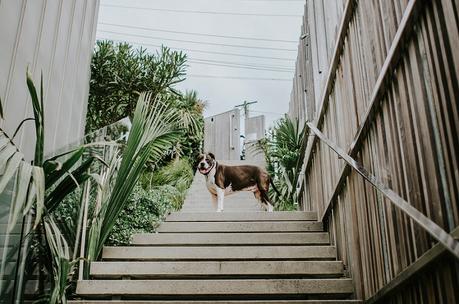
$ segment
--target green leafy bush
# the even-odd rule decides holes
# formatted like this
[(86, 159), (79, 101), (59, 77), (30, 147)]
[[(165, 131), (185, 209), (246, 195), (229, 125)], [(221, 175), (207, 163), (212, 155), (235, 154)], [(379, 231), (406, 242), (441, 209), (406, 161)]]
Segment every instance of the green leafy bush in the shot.
[(162, 159), (149, 159), (150, 167), (154, 166), (159, 162), (169, 161), (177, 155), (191, 157), (200, 150), (203, 139), (204, 120), (203, 113), (206, 103), (198, 98), (197, 92), (189, 91), (182, 93), (173, 87), (185, 79), (186, 61), (186, 55), (181, 52), (172, 51), (164, 46), (160, 52), (152, 53), (142, 48), (135, 48), (128, 43), (114, 43), (112, 40), (97, 41), (91, 64), (91, 76), (87, 115), (86, 120), (86, 132), (91, 132), (128, 116), (132, 118), (139, 92), (150, 91), (154, 97), (158, 97), (172, 110), (179, 114), (175, 125), (181, 132), (180, 138), (174, 145), (174, 152)]
[(186, 55), (181, 52), (172, 51), (164, 46), (159, 53), (153, 54), (142, 48), (137, 49), (126, 43), (115, 43), (111, 41), (97, 41), (91, 64), (91, 70), (90, 91), (86, 121), (86, 133), (94, 131), (128, 116), (132, 117), (138, 97), (140, 92), (149, 91), (154, 95), (170, 93), (179, 94), (173, 89), (173, 85), (184, 80), (185, 72)]
[(173, 206), (172, 197), (178, 194), (178, 190), (171, 186), (162, 186), (149, 190), (145, 190), (139, 185), (134, 188), (133, 193), (129, 199), (127, 205), (120, 214), (116, 221), (112, 231), (107, 241), (108, 245), (124, 245), (128, 244), (133, 234), (144, 232), (154, 232), (156, 227), (162, 220), (165, 215), (174, 210)]
[(147, 172), (143, 174), (139, 183), (135, 188), (127, 204), (116, 221), (115, 225), (108, 239), (108, 244), (113, 245), (124, 245), (128, 244), (133, 234), (138, 233), (149, 233), (154, 232), (165, 216), (172, 211), (179, 210), (183, 203), (187, 190), (191, 184), (194, 174), (190, 163), (186, 158), (173, 160), (167, 165), (153, 172)]

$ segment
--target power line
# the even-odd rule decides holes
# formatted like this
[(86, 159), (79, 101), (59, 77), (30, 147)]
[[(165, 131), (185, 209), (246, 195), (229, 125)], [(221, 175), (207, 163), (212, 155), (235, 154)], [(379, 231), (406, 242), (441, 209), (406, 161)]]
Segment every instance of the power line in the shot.
[(118, 24), (99, 22), (99, 24), (104, 25), (123, 27), (135, 29), (139, 29), (151, 31), (163, 32), (179, 34), (182, 34), (198, 36), (213, 37), (233, 39), (251, 40), (258, 41), (278, 42), (291, 43), (298, 43), (298, 41), (293, 40), (271, 39), (267, 38), (247, 37), (236, 36), (224, 35), (211, 34), (205, 33), (187, 32), (170, 30), (160, 29), (156, 29), (147, 27), (135, 26), (123, 24)]
[(269, 47), (249, 46), (242, 45), (224, 44), (218, 43), (204, 42), (188, 40), (185, 40), (169, 38), (157, 37), (153, 36), (136, 34), (126, 33), (117, 32), (111, 31), (99, 30), (99, 32), (100, 32), (119, 35), (123, 35), (136, 37), (154, 39), (159, 39), (169, 41), (182, 42), (198, 44), (203, 44), (217, 46), (233, 47), (238, 48), (261, 49), (265, 50), (288, 51), (297, 51), (296, 49), (276, 48)]
[(100, 4), (101, 6), (110, 7), (129, 9), (145, 10), (165, 12), (182, 13), (208, 14), (215, 15), (226, 15), (247, 16), (270, 17), (302, 17), (302, 15), (282, 14), (272, 14), (250, 13), (224, 12), (210, 11), (187, 10), (169, 9), (157, 8), (141, 7), (129, 6), (109, 4)]
[(265, 111), (261, 111), (251, 110), (251, 112), (265, 114), (269, 114), (282, 116), (286, 114), (284, 113), (271, 112)]
[(295, 70), (291, 68), (287, 68), (280, 66), (258, 65), (257, 65), (241, 63), (224, 61), (220, 61), (195, 58), (197, 59), (189, 59), (188, 62), (201, 64), (226, 67), (239, 68), (258, 70), (271, 71), (283, 72), (287, 72), (291, 73)]
[(188, 74), (190, 75), (186, 75), (186, 77), (206, 78), (219, 79), (232, 79), (251, 80), (257, 80), (276, 81), (292, 81), (292, 79), (282, 78), (266, 78), (248, 77), (228, 76), (207, 75), (193, 74)]
[(305, 0), (240, 0), (238, 1), (255, 2), (305, 2)]
[[(231, 56), (235, 56), (251, 58), (268, 59), (276, 60), (289, 61), (295, 61), (295, 59), (293, 59), (282, 57), (259, 56), (255, 55), (240, 54), (234, 53), (222, 52), (212, 51), (208, 51), (192, 49), (185, 48), (169, 47), (170, 49), (177, 50), (195, 52), (197, 53), (212, 54)], [(118, 42), (125, 42), (140, 46), (162, 47), (162, 45), (157, 45), (148, 43), (140, 42), (130, 41), (115, 39), (111, 38), (99, 37), (99, 39), (106, 40), (110, 40)]]
[(294, 71), (294, 68), (292, 68), (281, 66), (265, 65), (261, 64), (261, 65), (249, 63), (233, 62), (228, 61), (224, 61), (205, 59), (196, 58), (192, 58), (189, 60), (201, 61), (215, 63), (224, 64), (239, 65), (256, 67), (265, 68), (281, 69), (285, 70)]
[(261, 68), (246, 66), (238, 66), (234, 65), (220, 64), (203, 62), (188, 60), (188, 62), (206, 65), (217, 66), (234, 68), (239, 69), (247, 69), (263, 71), (283, 72), (286, 73), (292, 73), (295, 71), (283, 70), (277, 69)]

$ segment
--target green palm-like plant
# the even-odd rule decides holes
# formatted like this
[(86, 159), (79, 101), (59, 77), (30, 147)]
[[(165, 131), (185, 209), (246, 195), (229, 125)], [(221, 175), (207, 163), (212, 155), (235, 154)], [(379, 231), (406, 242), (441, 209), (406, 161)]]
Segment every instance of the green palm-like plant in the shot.
[[(89, 155), (85, 161), (81, 161), (86, 150), (84, 146), (48, 159), (44, 159), (44, 105), (43, 76), (41, 79), (39, 95), (28, 70), (26, 81), (33, 107), (34, 118), (29, 118), (25, 120), (34, 120), (36, 136), (35, 153), (33, 165), (25, 161), (23, 155), (14, 145), (6, 133), (0, 130), (0, 163), (5, 164), (5, 170), (0, 177), (0, 194), (10, 183), (14, 190), (8, 222), (8, 232), (11, 232), (20, 216), (29, 215), (32, 209), (35, 220), (32, 230), (25, 239), (33, 245), (28, 250), (26, 274), (32, 272), (39, 266), (40, 288), (41, 298), (48, 303), (59, 303), (65, 301), (65, 289), (62, 281), (67, 282), (69, 274), (73, 269), (73, 262), (68, 258), (68, 254), (61, 254), (69, 248), (68, 242), (74, 245), (75, 240), (64, 238), (53, 218), (52, 212), (68, 194), (72, 192), (90, 177), (87, 170), (95, 158)], [(60, 280), (51, 280), (51, 290), (49, 295), (44, 294), (44, 281), (47, 274)], [(2, 263), (0, 273), (3, 276), (7, 258)], [(47, 234), (50, 230), (50, 223), (52, 223), (53, 236)], [(21, 121), (16, 133), (22, 125)], [(60, 247), (59, 251), (54, 247)]]
[(66, 240), (53, 216), (47, 216), (44, 221), (44, 227), (46, 238), (47, 239), (52, 256), (54, 266), (52, 275), (53, 279), (53, 287), (49, 297), (44, 298), (50, 303), (67, 303), (66, 292), (69, 286), (68, 281), (69, 274), (73, 273), (78, 260), (71, 257), (70, 250)]
[(180, 128), (187, 130), (194, 134), (199, 135), (203, 132), (203, 119), (202, 115), (204, 110), (206, 106), (206, 103), (198, 98), (196, 91), (188, 91), (180, 98), (176, 99), (175, 103), (175, 107), (177, 108), (179, 119), (178, 123), (179, 123)]
[(278, 121), (276, 125), (271, 131), (267, 138), (259, 142), (259, 148), (264, 153), (266, 161), (268, 165), (268, 170), (274, 178), (274, 182), (280, 194), (274, 191), (269, 192), (271, 196), (276, 203), (276, 208), (282, 210), (293, 209), (296, 202), (295, 191), (301, 165), (301, 156), (305, 145), (306, 133), (306, 128), (300, 125), (298, 119), (292, 119), (286, 116)]
[(178, 113), (177, 127), (182, 131), (182, 138), (176, 145), (175, 149), (177, 158), (184, 155), (191, 158), (200, 150), (200, 146), (204, 135), (204, 123), (203, 112), (207, 105), (205, 101), (199, 99), (196, 91), (187, 91), (183, 95), (176, 98), (171, 102), (171, 107), (175, 108)]
[[(125, 206), (129, 196), (138, 180), (146, 162), (150, 158), (160, 158), (168, 151), (179, 138), (179, 134), (175, 128), (175, 122), (177, 119), (177, 113), (169, 108), (162, 102), (158, 99), (153, 99), (152, 93), (142, 93), (139, 98), (135, 109), (133, 122), (126, 145), (123, 152), (121, 160), (117, 169), (111, 169), (110, 174), (116, 174), (115, 178), (108, 178), (104, 179), (105, 184), (114, 181), (110, 191), (102, 192), (100, 198), (100, 210), (97, 210), (89, 232), (88, 251), (88, 261), (97, 260), (102, 248), (112, 229), (118, 216)], [(103, 188), (109, 185), (102, 184), (98, 187)]]

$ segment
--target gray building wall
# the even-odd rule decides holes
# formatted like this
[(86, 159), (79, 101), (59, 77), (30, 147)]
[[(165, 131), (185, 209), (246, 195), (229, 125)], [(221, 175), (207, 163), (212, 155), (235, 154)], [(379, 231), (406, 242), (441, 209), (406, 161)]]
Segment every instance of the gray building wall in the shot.
[[(0, 127), (11, 136), (21, 120), (33, 116), (32, 108), (26, 84), (26, 68), (29, 67), (36, 85), (39, 87), (41, 71), (43, 73), (45, 104), (45, 153), (49, 154), (75, 141), (84, 135), (84, 128), (89, 85), (91, 55), (93, 50), (99, 5), (100, 0), (0, 0), (0, 96), (3, 102), (5, 121), (0, 123)], [(14, 141), (25, 154), (27, 159), (33, 158), (35, 138), (33, 122), (27, 122)]]
[(245, 119), (245, 134), (246, 140), (257, 140), (265, 137), (265, 116), (263, 115), (258, 115), (260, 116), (250, 117)]
[(204, 134), (204, 152), (213, 152), (218, 160), (239, 160), (241, 151), (240, 146), (240, 112), (237, 108), (214, 116), (205, 118)]
[(265, 137), (265, 115), (258, 115), (260, 116), (250, 117), (245, 119), (245, 158), (247, 161), (251, 161), (263, 163), (265, 159), (264, 160), (264, 155), (260, 149), (258, 149), (258, 140), (259, 140)]

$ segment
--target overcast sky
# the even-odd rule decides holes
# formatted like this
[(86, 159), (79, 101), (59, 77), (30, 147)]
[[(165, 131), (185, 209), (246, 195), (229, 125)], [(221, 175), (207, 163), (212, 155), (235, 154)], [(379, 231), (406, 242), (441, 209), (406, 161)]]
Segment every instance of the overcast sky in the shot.
[[(288, 104), (291, 90), (304, 1), (300, 0), (101, 0), (97, 38), (128, 41), (136, 45), (141, 45), (153, 51), (161, 44), (173, 48), (185, 49), (189, 59), (188, 78), (177, 87), (182, 90), (197, 90), (201, 99), (208, 101), (209, 105), (204, 116), (216, 114), (229, 110), (246, 100), (250, 101), (257, 100), (258, 104), (252, 106), (252, 115), (265, 114), (269, 125), (288, 110)], [(228, 55), (238, 54), (243, 56)]]

